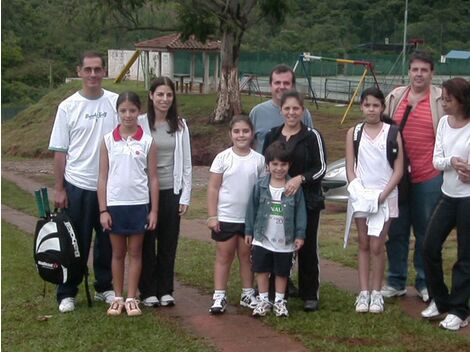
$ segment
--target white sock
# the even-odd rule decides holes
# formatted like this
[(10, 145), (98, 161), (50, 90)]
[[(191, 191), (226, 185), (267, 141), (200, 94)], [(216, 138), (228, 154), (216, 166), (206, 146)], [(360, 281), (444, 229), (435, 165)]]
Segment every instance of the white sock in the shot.
[(267, 292), (260, 292), (259, 295), (261, 301), (269, 301), (269, 293)]
[(250, 287), (251, 288), (242, 288), (242, 296), (253, 296), (255, 294), (255, 290), (254, 289)]
[(225, 297), (226, 293), (226, 291), (224, 290), (215, 290), (213, 295), (213, 299), (215, 299)]
[(284, 300), (285, 294), (283, 293), (276, 292), (275, 295), (275, 302), (281, 301)]

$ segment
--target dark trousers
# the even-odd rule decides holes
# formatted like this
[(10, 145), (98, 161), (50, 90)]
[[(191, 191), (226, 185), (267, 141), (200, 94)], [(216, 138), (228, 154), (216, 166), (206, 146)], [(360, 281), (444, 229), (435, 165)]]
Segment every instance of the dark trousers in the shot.
[[(428, 225), (424, 242), (424, 261), (428, 288), (431, 296), (434, 300), (440, 312), (448, 312), (457, 316), (462, 319), (466, 319), (470, 313), (469, 307), (470, 289), (470, 197), (460, 198), (451, 198), (443, 194)], [(457, 260), (452, 269), (452, 285), (450, 293), (444, 281), (442, 262), (442, 247), (449, 234), (454, 227), (457, 229)]]
[(318, 300), (320, 283), (319, 278), (320, 271), (319, 264), (318, 241), (318, 230), (320, 214), (320, 209), (317, 210), (307, 209), (307, 225), (306, 236), (304, 244), (298, 252), (298, 261), (299, 297), (305, 300)]
[[(64, 210), (71, 218), (77, 233), (77, 238), (80, 250), (83, 260), (87, 262), (92, 240), (92, 234), (95, 229), (95, 241), (93, 249), (93, 266), (95, 278), (94, 287), (97, 292), (101, 292), (113, 289), (111, 266), (112, 250), (109, 235), (103, 230), (99, 220), (99, 208), (97, 196), (97, 192), (81, 189), (65, 181), (65, 187), (68, 199), (68, 208)], [(67, 297), (76, 297), (78, 290), (78, 285), (82, 282), (82, 277), (78, 282), (58, 285), (56, 297), (58, 302)]]
[(155, 296), (160, 297), (166, 294), (173, 294), (174, 267), (180, 227), (179, 205), (180, 195), (175, 195), (172, 188), (171, 190), (161, 190), (159, 193), (159, 205), (157, 226), (155, 230), (146, 232), (144, 238), (142, 258), (142, 269), (139, 287), (141, 299), (144, 299), (150, 296)]

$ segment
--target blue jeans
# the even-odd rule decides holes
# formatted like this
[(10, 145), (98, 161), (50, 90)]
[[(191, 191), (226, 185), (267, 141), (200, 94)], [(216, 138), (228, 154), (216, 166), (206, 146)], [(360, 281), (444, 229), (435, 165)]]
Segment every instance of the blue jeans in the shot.
[(406, 287), (408, 268), (408, 257), (411, 226), (415, 237), (415, 244), (413, 262), (416, 273), (415, 286), (418, 291), (426, 288), (426, 283), (423, 258), (423, 243), (427, 225), (430, 220), (435, 207), (441, 195), (442, 174), (432, 179), (421, 183), (415, 183), (411, 185), (409, 201), (399, 206), (399, 217), (392, 220), (386, 244), (388, 261), (387, 284), (396, 289), (403, 289)]
[[(470, 294), (470, 219), (468, 209), (470, 209), (470, 197), (460, 198), (453, 198), (443, 195), (437, 206), (428, 226), (424, 243), (424, 256), (427, 279), (430, 296), (434, 299), (440, 313), (441, 312), (448, 312), (457, 316), (463, 320), (469, 316), (470, 312), (469, 304)], [(442, 247), (448, 236), (453, 228), (457, 228), (457, 260), (453, 266), (452, 271), (452, 283), (450, 291), (445, 282), (444, 277), (442, 263)]]
[[(94, 287), (97, 292), (101, 292), (113, 289), (112, 282), (111, 262), (112, 252), (109, 234), (103, 231), (99, 219), (99, 207), (96, 191), (90, 191), (79, 188), (65, 181), (64, 183), (68, 199), (68, 208), (64, 210), (71, 218), (77, 233), (77, 238), (80, 250), (83, 260), (87, 262), (92, 240), (93, 228), (96, 234), (93, 255), (93, 265), (95, 278)], [(75, 297), (78, 292), (78, 286), (81, 282), (82, 278), (77, 282), (58, 285), (56, 296), (58, 302), (67, 297)]]

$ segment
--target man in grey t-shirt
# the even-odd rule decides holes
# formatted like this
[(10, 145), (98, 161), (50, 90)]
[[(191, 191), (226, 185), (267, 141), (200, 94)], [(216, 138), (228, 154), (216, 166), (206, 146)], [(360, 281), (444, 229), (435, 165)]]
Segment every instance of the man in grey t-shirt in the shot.
[[(255, 150), (260, 153), (262, 152), (265, 136), (273, 127), (281, 126), (284, 122), (284, 118), (281, 113), (280, 102), (282, 95), (285, 91), (295, 88), (295, 74), (291, 68), (283, 63), (279, 65), (275, 66), (271, 72), (269, 81), (271, 94), (271, 99), (255, 106), (251, 111), (249, 115), (252, 122), (253, 122), (255, 135)], [(308, 127), (313, 127), (312, 117), (309, 111), (306, 109), (304, 110), (303, 123)]]

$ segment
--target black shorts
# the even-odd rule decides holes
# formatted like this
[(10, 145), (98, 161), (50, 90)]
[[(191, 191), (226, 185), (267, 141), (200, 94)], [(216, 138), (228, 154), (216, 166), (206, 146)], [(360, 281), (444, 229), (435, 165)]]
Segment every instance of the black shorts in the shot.
[(211, 238), (216, 241), (221, 242), (222, 242), (226, 241), (234, 236), (238, 235), (244, 237), (245, 225), (244, 223), (235, 223), (223, 222), (219, 222), (220, 229), (221, 231), (219, 232), (211, 231)]
[(274, 252), (264, 248), (260, 246), (254, 245), (252, 251), (252, 271), (255, 273), (274, 273), (275, 276), (289, 277), (292, 264), (293, 252)]
[(142, 205), (134, 205), (112, 206), (108, 206), (108, 211), (111, 216), (112, 221), (112, 225), (110, 233), (120, 235), (124, 235), (143, 234), (145, 231), (147, 226), (149, 210), (149, 205), (146, 204)]

